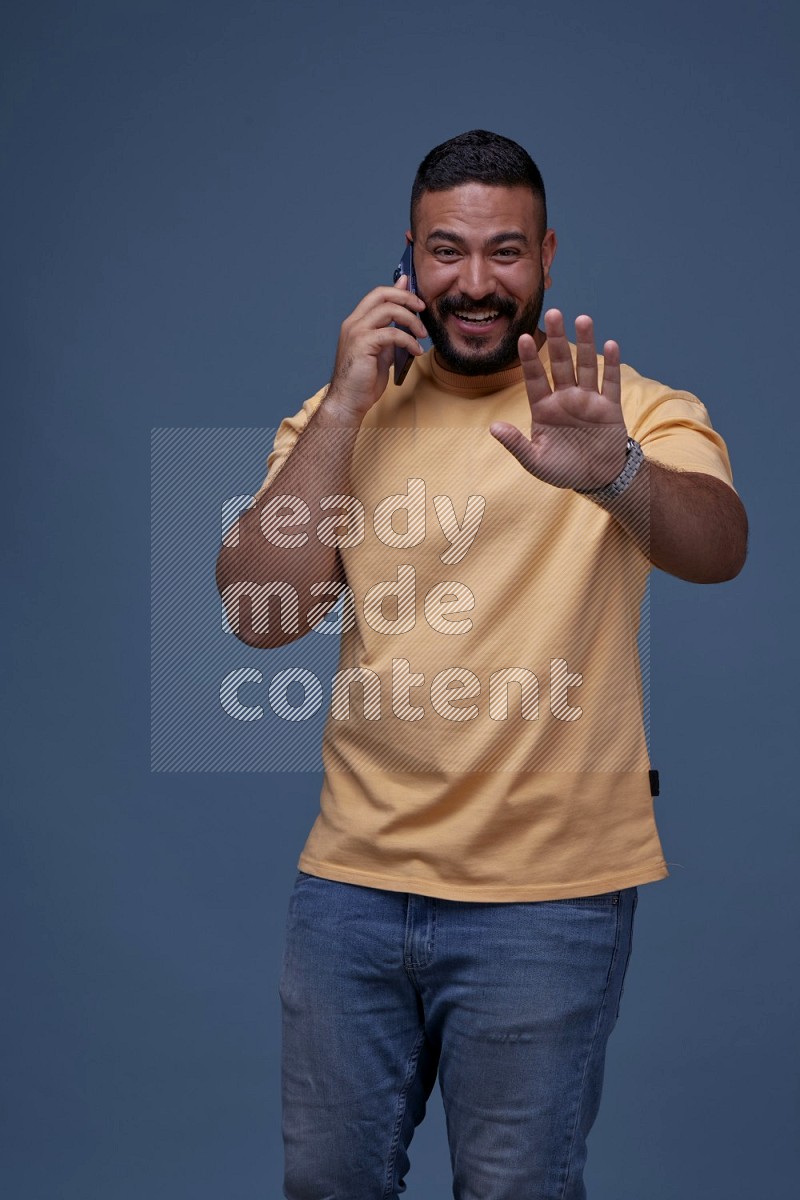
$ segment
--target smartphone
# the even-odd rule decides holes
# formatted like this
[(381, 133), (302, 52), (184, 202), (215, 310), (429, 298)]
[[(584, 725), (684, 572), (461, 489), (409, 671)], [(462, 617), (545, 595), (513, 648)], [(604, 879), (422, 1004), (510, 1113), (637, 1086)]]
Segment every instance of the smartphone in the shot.
[[(413, 249), (411, 243), (407, 243), (402, 259), (394, 271), (393, 282), (397, 282), (401, 275), (406, 275), (408, 279), (408, 290), (416, 295), (416, 280), (413, 262)], [(394, 381), (396, 385), (402, 384), (410, 368), (415, 356), (403, 347), (396, 347), (394, 354)], [(392, 322), (393, 327), (406, 329), (395, 322)]]

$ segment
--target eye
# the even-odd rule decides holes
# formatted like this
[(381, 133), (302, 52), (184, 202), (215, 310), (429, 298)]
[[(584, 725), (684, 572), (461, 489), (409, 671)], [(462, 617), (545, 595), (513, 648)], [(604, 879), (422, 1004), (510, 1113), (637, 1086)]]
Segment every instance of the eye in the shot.
[(444, 259), (450, 259), (458, 255), (458, 251), (452, 247), (443, 246), (435, 249), (434, 254), (437, 258)]
[(498, 256), (508, 258), (514, 258), (519, 256), (519, 252), (516, 248), (510, 247), (501, 248), (496, 252)]

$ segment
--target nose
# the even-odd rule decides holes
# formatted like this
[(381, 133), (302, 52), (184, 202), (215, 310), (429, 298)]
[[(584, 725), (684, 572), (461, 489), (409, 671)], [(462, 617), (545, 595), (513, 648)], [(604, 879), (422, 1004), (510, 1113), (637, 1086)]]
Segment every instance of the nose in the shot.
[(463, 258), (460, 265), (458, 284), (462, 293), (473, 300), (479, 300), (495, 291), (495, 285), (490, 262), (481, 255), (470, 255)]

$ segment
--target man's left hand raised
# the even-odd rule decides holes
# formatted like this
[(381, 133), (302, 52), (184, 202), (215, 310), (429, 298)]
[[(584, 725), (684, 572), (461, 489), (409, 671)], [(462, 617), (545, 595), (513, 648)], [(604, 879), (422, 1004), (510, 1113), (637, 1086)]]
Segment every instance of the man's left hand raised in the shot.
[[(493, 422), (489, 431), (536, 477), (562, 489), (600, 489), (619, 477), (626, 460), (627, 434), (621, 411), (619, 349), (614, 341), (605, 342), (602, 386), (599, 391), (592, 321), (587, 315), (576, 318), (577, 363), (573, 363), (561, 313), (550, 309), (545, 316), (553, 383), (551, 388), (532, 337), (524, 334), (518, 342), (532, 418), (530, 439), (509, 423)], [(708, 474), (668, 468), (645, 457), (630, 486), (615, 498), (592, 498), (624, 527), (653, 565), (682, 579), (700, 583), (715, 583), (734, 578), (744, 565), (747, 549), (747, 516), (738, 495), (727, 483)]]
[(620, 403), (620, 357), (617, 342), (605, 342), (602, 385), (598, 384), (598, 368), (592, 319), (584, 315), (575, 320), (577, 360), (574, 364), (561, 313), (552, 308), (544, 316), (553, 382), (551, 388), (532, 336), (525, 334), (520, 337), (518, 346), (531, 412), (531, 435), (528, 439), (518, 428), (506, 422), (493, 422), (489, 430), (530, 473), (556, 487), (581, 490), (600, 488), (617, 478), (625, 465), (627, 436)]

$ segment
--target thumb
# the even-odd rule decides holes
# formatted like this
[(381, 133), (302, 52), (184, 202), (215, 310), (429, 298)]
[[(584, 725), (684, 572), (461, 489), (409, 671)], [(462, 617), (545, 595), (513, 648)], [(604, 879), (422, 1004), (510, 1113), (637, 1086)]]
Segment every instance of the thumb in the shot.
[(534, 459), (532, 442), (524, 436), (522, 432), (514, 426), (505, 422), (493, 422), (490, 426), (490, 432), (520, 463), (529, 472), (534, 473)]

